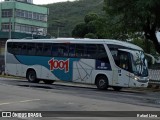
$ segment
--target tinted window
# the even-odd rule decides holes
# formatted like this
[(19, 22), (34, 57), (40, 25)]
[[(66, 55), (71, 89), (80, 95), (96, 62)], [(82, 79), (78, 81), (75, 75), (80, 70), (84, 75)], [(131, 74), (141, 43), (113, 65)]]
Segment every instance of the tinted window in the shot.
[(52, 46), (52, 44), (46, 43), (45, 45), (44, 43), (43, 54), (45, 56), (51, 56)]
[(9, 42), (7, 44), (7, 48), (9, 53), (13, 53), (12, 44), (13, 43)]
[(96, 44), (88, 44), (86, 50), (86, 54), (87, 54), (89, 58), (96, 58), (96, 56), (98, 49)]
[(21, 52), (21, 48), (22, 44), (20, 43), (16, 43), (15, 41), (12, 45), (12, 49), (14, 54), (19, 55)]
[(109, 63), (109, 59), (105, 49), (104, 46), (105, 45), (97, 45), (98, 50), (97, 48), (97, 50), (96, 59), (106, 63)]
[(43, 55), (43, 43), (36, 43), (36, 55), (41, 56)]
[(118, 55), (119, 59), (119, 63), (116, 64), (121, 68), (126, 70), (129, 71), (129, 65), (130, 67), (129, 62), (129, 54), (126, 52), (120, 51)]
[(28, 55), (33, 55), (31, 56), (35, 55), (36, 51), (36, 48), (35, 43), (28, 43), (27, 49), (28, 51)]
[(21, 47), (21, 54), (23, 55), (27, 55), (28, 53), (27, 47), (27, 43), (23, 43)]
[(70, 44), (69, 47), (69, 57), (76, 57), (76, 53), (75, 48), (76, 50), (76, 44)]
[(67, 44), (59, 44), (58, 51), (58, 56), (62, 57), (60, 56), (64, 57), (68, 57), (69, 50), (68, 52), (69, 48), (69, 45)]
[(30, 55), (46, 56), (61, 57), (73, 57), (82, 58), (91, 59), (95, 59), (107, 62), (109, 62), (108, 57), (106, 51), (104, 47), (104, 45), (100, 44), (63, 44), (57, 43), (53, 44), (49, 43), (16, 43), (16, 42), (12, 44), (12, 43), (9, 42), (7, 45), (8, 49), (8, 52), (15, 53), (13, 54)]
[(83, 57), (82, 58), (86, 56), (84, 56), (85, 54), (85, 45), (83, 44), (76, 44), (76, 48), (75, 53), (76, 51), (76, 57), (81, 57), (79, 58)]
[(59, 53), (58, 48), (59, 50), (59, 44), (52, 44), (52, 46), (51, 50), (52, 56), (56, 56), (54, 57), (58, 56), (58, 51)]

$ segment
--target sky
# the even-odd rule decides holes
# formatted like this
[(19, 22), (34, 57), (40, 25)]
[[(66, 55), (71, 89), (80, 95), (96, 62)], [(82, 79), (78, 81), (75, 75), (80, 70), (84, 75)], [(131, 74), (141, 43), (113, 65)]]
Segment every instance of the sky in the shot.
[(76, 1), (74, 0), (33, 0), (33, 3), (36, 4), (48, 4), (52, 3), (61, 2), (72, 1)]
[[(43, 4), (47, 4), (61, 2), (72, 1), (76, 1), (74, 0), (33, 0), (33, 3), (36, 4), (42, 5)], [(3, 1), (5, 0), (0, 0), (0, 2)]]

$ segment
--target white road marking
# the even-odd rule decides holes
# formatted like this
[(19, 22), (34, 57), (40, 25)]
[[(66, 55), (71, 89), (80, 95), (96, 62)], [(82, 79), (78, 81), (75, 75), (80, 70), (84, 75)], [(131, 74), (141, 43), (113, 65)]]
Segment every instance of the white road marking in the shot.
[(41, 99), (31, 99), (33, 100), (29, 100), (19, 101), (22, 103), (26, 102), (39, 101)]
[(28, 102), (39, 101), (41, 99), (32, 99), (30, 100), (26, 100), (22, 101), (12, 102), (0, 103), (0, 106), (5, 105), (7, 105), (17, 103), (23, 103)]

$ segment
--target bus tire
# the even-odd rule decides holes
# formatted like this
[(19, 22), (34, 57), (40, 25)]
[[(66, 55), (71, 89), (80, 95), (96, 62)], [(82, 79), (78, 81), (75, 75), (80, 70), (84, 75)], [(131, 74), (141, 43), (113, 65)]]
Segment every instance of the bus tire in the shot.
[(98, 76), (96, 79), (96, 85), (99, 90), (107, 90), (108, 88), (108, 78), (106, 76), (102, 75), (103, 76)]
[(42, 81), (46, 84), (50, 84), (54, 83), (54, 80), (44, 80)]
[(115, 86), (111, 87), (116, 91), (119, 91), (123, 88), (121, 87)]
[(39, 83), (39, 80), (37, 79), (36, 72), (33, 70), (29, 70), (27, 73), (27, 78), (29, 82), (34, 83)]

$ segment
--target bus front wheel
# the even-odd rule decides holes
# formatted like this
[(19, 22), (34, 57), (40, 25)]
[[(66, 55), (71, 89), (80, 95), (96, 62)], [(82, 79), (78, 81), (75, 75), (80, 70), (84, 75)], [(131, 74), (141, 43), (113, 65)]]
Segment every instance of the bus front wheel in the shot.
[(99, 90), (104, 90), (108, 89), (108, 80), (106, 76), (100, 76), (98, 77), (97, 77), (96, 81), (96, 85)]
[(34, 83), (39, 83), (39, 81), (36, 76), (36, 72), (33, 70), (29, 70), (27, 73), (27, 78), (29, 82)]

